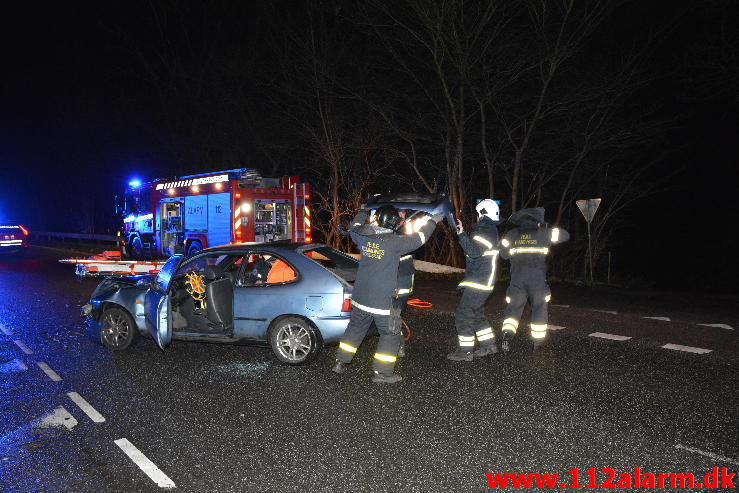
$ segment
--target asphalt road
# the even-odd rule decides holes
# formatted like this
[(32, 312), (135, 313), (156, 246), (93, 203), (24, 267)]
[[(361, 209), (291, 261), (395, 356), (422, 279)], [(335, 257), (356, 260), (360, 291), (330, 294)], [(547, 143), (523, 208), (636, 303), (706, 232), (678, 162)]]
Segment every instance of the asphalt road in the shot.
[[(340, 492), (478, 492), (490, 490), (485, 473), (526, 472), (560, 473), (561, 482), (571, 483), (570, 469), (580, 468), (580, 483), (587, 484), (586, 468), (596, 467), (598, 483), (606, 479), (599, 469), (612, 468), (617, 472), (691, 472), (701, 476), (715, 467), (738, 470), (737, 337), (739, 314), (736, 297), (659, 295), (555, 286), (549, 323), (562, 328), (551, 332), (545, 347), (533, 355), (523, 335), (517, 339), (513, 354), (454, 364), (443, 357), (453, 348), (454, 285), (441, 281), (419, 281), (416, 295), (435, 304), (431, 309), (408, 308), (406, 318), (414, 333), (398, 370), (405, 380), (393, 386), (371, 384), (370, 362), (374, 341), (364, 344), (345, 376), (331, 374), (334, 349), (329, 347), (311, 366), (294, 368), (278, 364), (269, 349), (175, 342), (163, 353), (148, 339), (128, 351), (114, 355), (84, 336), (79, 311), (96, 281), (76, 281), (69, 267), (55, 264), (52, 251), (35, 249), (23, 260), (0, 259), (0, 492), (47, 492), (158, 491), (170, 485), (187, 492)], [(500, 286), (489, 304), (490, 318), (497, 326), (501, 320), (504, 286)], [(662, 348), (667, 343), (687, 347), (688, 351)], [(601, 334), (628, 337), (608, 340)], [(721, 324), (731, 328), (698, 325)]]

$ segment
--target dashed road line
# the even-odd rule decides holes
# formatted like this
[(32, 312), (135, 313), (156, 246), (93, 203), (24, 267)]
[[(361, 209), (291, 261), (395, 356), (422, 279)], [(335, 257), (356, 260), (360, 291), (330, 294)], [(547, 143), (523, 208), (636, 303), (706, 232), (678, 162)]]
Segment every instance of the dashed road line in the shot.
[(570, 305), (560, 304), (552, 304), (550, 305), (554, 307), (565, 308), (570, 308)]
[(556, 331), (561, 330), (566, 328), (563, 326), (561, 326), (549, 324), (548, 326), (548, 330), (552, 330)]
[(731, 326), (727, 324), (717, 323), (704, 323), (702, 324), (697, 324), (699, 325), (709, 327), (720, 328), (728, 330), (733, 330), (735, 329)]
[(675, 344), (669, 343), (662, 346), (662, 348), (687, 352), (699, 354), (706, 354), (711, 352), (713, 350), (707, 349), (694, 347)]
[(7, 328), (4, 324), (0, 324), (0, 331), (2, 331), (5, 335), (10, 336), (14, 335), (13, 334), (13, 331)]
[(676, 444), (675, 447), (676, 448), (699, 454), (722, 462), (733, 463), (731, 464), (739, 465), (739, 461), (726, 457), (718, 455), (713, 453), (690, 447), (679, 444)]
[(26, 354), (33, 354), (33, 352), (23, 341), (19, 340), (14, 340), (14, 343)]
[(17, 358), (13, 360), (0, 365), (0, 373), (8, 373), (24, 371), (28, 369), (27, 365), (21, 360)]
[(125, 437), (114, 441), (114, 442), (145, 474), (161, 488), (176, 488), (175, 483), (138, 449), (130, 442)]
[(603, 313), (611, 314), (614, 315), (618, 315), (618, 312), (614, 311), (607, 310), (593, 309), (592, 311)]
[(595, 332), (588, 335), (591, 337), (593, 337), (619, 341), (625, 341), (631, 339), (631, 336), (627, 336), (605, 333), (599, 332)]
[(93, 422), (98, 423), (105, 422), (105, 418), (96, 410), (82, 397), (76, 392), (70, 392), (66, 394)]
[(62, 380), (62, 378), (52, 369), (44, 362), (37, 362), (37, 364), (52, 381), (57, 382)]
[(670, 322), (672, 320), (668, 317), (660, 316), (643, 316), (640, 318), (657, 320)]

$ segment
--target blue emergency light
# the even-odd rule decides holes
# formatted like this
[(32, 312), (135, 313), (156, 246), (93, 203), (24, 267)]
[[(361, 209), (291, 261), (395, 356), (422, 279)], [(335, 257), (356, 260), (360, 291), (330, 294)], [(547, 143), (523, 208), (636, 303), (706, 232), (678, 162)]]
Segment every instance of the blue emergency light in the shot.
[(141, 181), (137, 179), (132, 179), (134, 180), (129, 181), (128, 185), (132, 188), (137, 188), (141, 186)]

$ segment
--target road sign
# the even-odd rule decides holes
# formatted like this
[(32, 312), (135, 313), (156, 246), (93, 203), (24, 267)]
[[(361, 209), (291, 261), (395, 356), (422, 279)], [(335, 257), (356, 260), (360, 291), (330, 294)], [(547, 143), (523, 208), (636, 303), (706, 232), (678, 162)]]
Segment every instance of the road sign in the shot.
[(602, 199), (598, 198), (597, 199), (577, 200), (576, 203), (581, 212), (588, 223), (591, 223), (596, 212), (600, 204)]

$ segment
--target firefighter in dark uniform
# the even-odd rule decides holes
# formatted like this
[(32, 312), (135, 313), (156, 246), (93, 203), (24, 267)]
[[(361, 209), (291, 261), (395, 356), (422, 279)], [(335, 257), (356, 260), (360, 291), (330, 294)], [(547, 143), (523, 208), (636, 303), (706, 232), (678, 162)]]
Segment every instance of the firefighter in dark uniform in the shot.
[[(470, 234), (464, 233), (462, 223), (458, 220), (457, 231), (460, 244), (465, 254), (466, 266), (464, 279), (457, 287), (462, 290), (462, 296), (455, 315), (455, 322), (458, 339), (458, 345), (455, 351), (447, 355), (448, 359), (455, 361), (472, 361), (475, 356), (481, 357), (496, 353), (495, 336), (491, 325), (485, 314), (485, 305), (494, 288), (497, 261), (499, 253), (497, 224), (499, 223), (499, 207), (493, 199), (484, 199), (475, 207), (480, 219), (474, 226)], [(473, 353), (476, 338), (479, 345), (478, 350)]]
[(361, 252), (358, 270), (352, 292), (352, 311), (351, 318), (337, 351), (337, 361), (332, 371), (338, 373), (343, 373), (357, 351), (373, 321), (374, 321), (380, 335), (373, 363), (374, 373), (372, 381), (376, 383), (395, 383), (402, 380), (402, 376), (393, 373), (398, 351), (402, 338), (399, 323), (391, 319), (395, 314), (393, 308), (393, 299), (396, 295), (399, 263), (401, 257), (423, 245), (429, 238), (444, 215), (440, 213), (426, 219), (425, 223), (418, 232), (411, 235), (399, 235), (394, 231), (401, 222), (401, 217), (393, 206), (382, 206), (376, 212), (377, 225), (368, 224), (364, 225), (367, 215), (367, 211), (360, 211), (352, 222), (349, 233)]
[(507, 232), (501, 242), (501, 256), (511, 262), (511, 280), (506, 295), (507, 308), (504, 312), (502, 349), (507, 353), (510, 349), (510, 341), (517, 331), (522, 313), (527, 301), (531, 303), (530, 335), (536, 350), (546, 337), (548, 318), (548, 304), (551, 298), (551, 293), (546, 280), (546, 259), (551, 246), (569, 240), (569, 232), (559, 227), (549, 228), (544, 221), (544, 207), (521, 209), (511, 216), (508, 222), (516, 227)]

